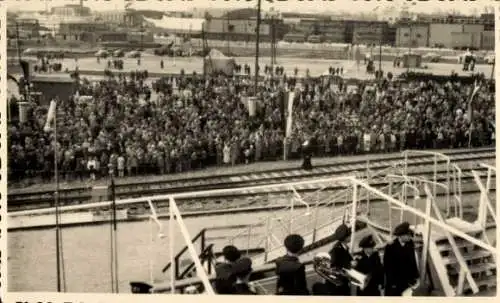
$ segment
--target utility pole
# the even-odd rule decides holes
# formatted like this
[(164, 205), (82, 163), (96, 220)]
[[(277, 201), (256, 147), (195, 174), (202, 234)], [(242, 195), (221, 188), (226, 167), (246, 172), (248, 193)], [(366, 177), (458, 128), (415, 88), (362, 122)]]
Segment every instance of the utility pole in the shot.
[(380, 34), (379, 49), (379, 71), (382, 71), (382, 51), (383, 35), (383, 26), (380, 30)]
[(229, 35), (230, 29), (229, 30), (230, 24), (229, 15), (226, 11), (226, 25), (227, 23), (226, 29), (226, 33), (227, 51), (227, 56), (230, 56), (230, 39)]
[(17, 21), (16, 24), (16, 40), (17, 52), (19, 64), (21, 61), (21, 56), (20, 41), (19, 34), (19, 25)]
[(254, 94), (257, 95), (258, 88), (259, 62), (259, 53), (260, 33), (261, 12), (261, 1), (263, 0), (258, 0), (257, 14), (256, 35), (256, 44), (255, 65), (255, 77), (254, 82), (255, 80), (254, 87)]

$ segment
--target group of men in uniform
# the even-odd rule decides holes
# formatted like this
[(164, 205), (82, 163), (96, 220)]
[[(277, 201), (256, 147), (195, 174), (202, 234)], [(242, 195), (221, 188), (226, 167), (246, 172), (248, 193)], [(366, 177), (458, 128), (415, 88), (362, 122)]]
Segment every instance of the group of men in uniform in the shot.
[[(372, 236), (368, 235), (360, 240), (359, 245), (362, 251), (354, 255), (351, 254), (348, 245), (351, 235), (350, 229), (344, 224), (340, 225), (336, 230), (333, 236), (333, 245), (327, 256), (329, 260), (328, 272), (332, 274), (322, 282), (315, 283), (310, 292), (307, 284), (305, 265), (298, 259), (304, 248), (304, 239), (299, 235), (293, 234), (286, 237), (284, 243), (287, 253), (275, 261), (277, 279), (275, 295), (301, 296), (308, 295), (339, 296), (348, 296), (353, 295), (349, 274), (345, 274), (346, 270), (353, 269), (367, 276), (365, 287), (356, 289), (356, 296), (402, 296), (406, 290), (418, 288), (419, 272), (417, 265), (414, 244), (412, 238), (413, 234), (408, 223), (404, 222), (397, 226), (393, 232), (395, 239), (384, 247), (383, 262), (376, 248), (376, 244)], [(238, 249), (233, 246), (226, 246), (223, 250), (224, 262), (217, 264), (216, 273), (215, 289), (218, 294), (246, 295), (258, 293), (249, 284), (250, 276), (252, 272), (252, 263), (250, 259), (242, 256)]]

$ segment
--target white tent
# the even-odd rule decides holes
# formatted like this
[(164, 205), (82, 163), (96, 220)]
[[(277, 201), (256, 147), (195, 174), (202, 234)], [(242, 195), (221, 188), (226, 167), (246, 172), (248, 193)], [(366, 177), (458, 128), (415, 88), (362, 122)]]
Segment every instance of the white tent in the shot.
[(221, 72), (227, 75), (232, 75), (234, 71), (235, 59), (226, 56), (221, 52), (215, 49), (212, 49), (209, 54), (205, 57), (204, 62), (205, 73)]
[(161, 20), (149, 18), (143, 18), (146, 22), (153, 25), (154, 27), (163, 29), (173, 32), (177, 34), (184, 33), (193, 33), (191, 34), (201, 33), (203, 28), (204, 19), (200, 18), (180, 18), (163, 16)]

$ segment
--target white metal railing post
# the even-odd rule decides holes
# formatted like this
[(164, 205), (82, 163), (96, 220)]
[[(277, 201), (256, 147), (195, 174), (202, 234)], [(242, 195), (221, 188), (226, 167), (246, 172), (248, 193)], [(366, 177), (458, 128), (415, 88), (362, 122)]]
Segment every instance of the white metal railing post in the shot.
[(268, 253), (270, 246), (270, 239), (271, 227), (270, 225), (272, 221), (270, 216), (267, 217), (266, 230), (266, 235), (265, 248), (264, 257), (264, 261), (267, 262)]
[[(367, 183), (370, 184), (372, 179), (370, 167), (370, 159), (367, 159), (366, 164), (366, 169)], [(371, 192), (369, 191), (368, 190), (366, 200), (367, 204), (367, 208), (368, 210), (370, 206)]]
[(174, 199), (171, 197), (169, 200), (169, 246), (170, 262), (171, 266), (170, 271), (170, 286), (171, 294), (175, 294), (175, 279), (176, 281), (175, 273), (175, 269), (176, 263), (175, 265), (174, 246), (174, 223), (175, 215), (173, 209)]
[(426, 193), (425, 219), (424, 227), (423, 232), (423, 246), (420, 265), (420, 273), (421, 285), (424, 285), (427, 260), (429, 252), (429, 244), (431, 237), (430, 238), (431, 229), (431, 225), (429, 219), (431, 216), (431, 207), (432, 199), (429, 195), (429, 190), (427, 185), (424, 185), (424, 189)]
[(351, 218), (351, 230), (350, 249), (351, 254), (354, 248), (355, 238), (356, 225), (357, 207), (357, 198), (358, 186), (355, 182), (352, 186), (353, 186), (352, 203)]
[(490, 201), (488, 196), (487, 189), (482, 183), (479, 175), (476, 171), (472, 171), (473, 176), (476, 183), (480, 190), (480, 200), (478, 208), (478, 214), (477, 221), (483, 229), (486, 228), (488, 213), (492, 216), (496, 224), (496, 213)]
[(252, 225), (250, 225), (248, 229), (247, 245), (247, 255), (248, 255), (250, 248), (251, 237), (252, 231)]
[[(406, 176), (408, 175), (408, 151), (405, 150), (404, 153), (404, 162), (403, 175)], [(405, 182), (403, 185), (403, 201), (406, 205), (407, 203), (407, 190)]]
[[(447, 187), (446, 194), (446, 201), (447, 209), (449, 209), (451, 208), (450, 201), (450, 159), (447, 159), (446, 170), (446, 183)], [(450, 212), (449, 210), (448, 213)]]
[[(314, 243), (316, 239), (316, 236), (318, 224), (319, 207), (317, 204), (314, 214), (314, 218), (313, 234), (312, 239), (313, 237), (312, 243)], [(333, 208), (334, 210), (334, 207)]]
[(462, 200), (462, 172), (457, 166), (458, 170), (458, 180), (459, 198), (459, 202), (458, 200), (459, 208), (459, 217), (462, 218), (463, 218), (463, 213)]
[[(211, 295), (215, 295), (214, 291), (206, 273), (203, 267), (196, 251), (191, 240), (189, 233), (185, 224), (180, 214), (180, 212), (176, 204), (174, 199), (175, 195), (169, 199), (171, 204), (170, 208), (176, 218), (178, 225), (185, 242), (190, 255), (195, 265), (196, 271), (199, 277), (202, 282), (205, 289), (206, 294)], [(170, 243), (173, 244), (172, 238)]]
[(435, 198), (437, 193), (436, 190), (436, 185), (435, 185), (437, 182), (437, 155), (434, 155), (434, 159), (433, 170), (434, 170), (433, 175), (434, 186), (433, 187), (433, 195)]
[[(388, 202), (389, 222), (389, 235), (392, 239), (392, 230), (393, 232), (392, 223), (392, 206), (390, 202), (388, 200), (387, 204)], [(389, 182), (389, 196), (391, 197), (393, 196), (392, 192), (393, 186), (393, 182), (391, 179)]]
[(491, 178), (492, 170), (489, 168), (488, 167), (487, 173), (486, 190), (488, 194), (490, 190), (491, 181)]
[[(150, 236), (149, 255), (149, 270), (150, 282), (152, 285), (154, 281), (153, 274), (153, 267), (154, 269), (153, 262), (153, 222), (152, 218), (149, 218)], [(171, 266), (172, 267), (173, 263)]]
[(463, 267), (460, 267), (458, 280), (458, 284), (456, 290), (456, 294), (458, 295), (462, 295), (463, 293), (464, 284), (466, 276), (466, 272)]

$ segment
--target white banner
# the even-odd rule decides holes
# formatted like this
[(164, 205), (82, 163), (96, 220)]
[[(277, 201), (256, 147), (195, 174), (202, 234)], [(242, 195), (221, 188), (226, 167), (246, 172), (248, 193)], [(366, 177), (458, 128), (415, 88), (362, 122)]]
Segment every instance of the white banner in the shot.
[(249, 97), (248, 99), (247, 97), (248, 108), (249, 116), (253, 117), (254, 116), (256, 115), (256, 110), (257, 98), (255, 97)]
[(295, 92), (289, 92), (288, 95), (287, 117), (286, 133), (286, 137), (289, 138), (290, 137), (292, 133), (293, 117), (293, 104), (295, 97)]
[(52, 100), (48, 111), (46, 123), (44, 129), (44, 131), (49, 132), (51, 131), (51, 124), (55, 117), (56, 113), (56, 102), (53, 100)]

